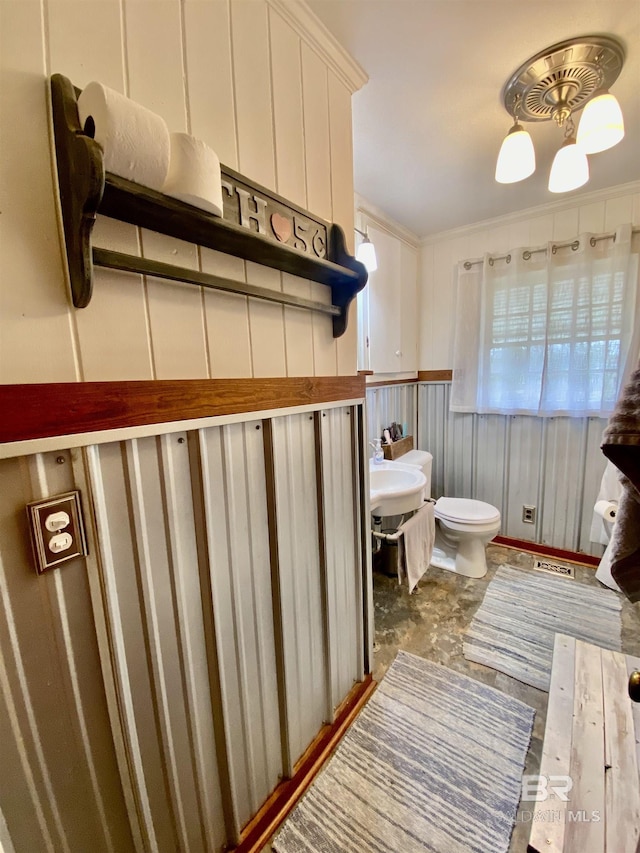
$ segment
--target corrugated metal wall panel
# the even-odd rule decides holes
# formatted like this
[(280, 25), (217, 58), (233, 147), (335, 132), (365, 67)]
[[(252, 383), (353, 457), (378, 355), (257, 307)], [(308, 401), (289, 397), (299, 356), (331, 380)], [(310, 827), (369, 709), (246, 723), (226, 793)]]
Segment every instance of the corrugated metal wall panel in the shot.
[(219, 845), (223, 839), (222, 804), (213, 727), (206, 646), (203, 641), (204, 633), (201, 590), (194, 570), (198, 563), (198, 555), (193, 502), (190, 498), (192, 487), (191, 472), (183, 451), (187, 440), (186, 433), (175, 433), (159, 437), (159, 444), (167, 526), (170, 533), (168, 545), (170, 554), (177, 635), (184, 669), (183, 675), (187, 725), (189, 732), (199, 809), (198, 816), (202, 824), (208, 845)]
[[(364, 635), (371, 606), (370, 587), (365, 594), (362, 548), (366, 548), (360, 493), (363, 406), (341, 406), (308, 413), (97, 445), (0, 462), (3, 489), (0, 495), (0, 735), (2, 739), (2, 844), (8, 837), (18, 853), (36, 850), (158, 853), (212, 851), (239, 840), (242, 830), (341, 704), (370, 661)], [(24, 511), (26, 501), (80, 487), (85, 504), (90, 555), (38, 578), (31, 567)]]
[(89, 849), (106, 853), (134, 849), (113, 745), (93, 621), (87, 571), (83, 559), (69, 561), (60, 569), (38, 577), (34, 571), (24, 506), (29, 501), (75, 488), (70, 453), (59, 452), (0, 462), (0, 736), (2, 773), (0, 777), (4, 818), (13, 845), (17, 851), (73, 851)]
[(543, 425), (545, 433), (544, 458), (540, 461), (544, 472), (544, 479), (539, 507), (540, 518), (540, 534), (542, 543), (575, 551), (579, 544), (581, 515), (587, 432), (587, 418), (546, 418)]
[(329, 657), (331, 673), (331, 709), (334, 710), (341, 700), (364, 675), (363, 660), (364, 641), (363, 630), (363, 600), (361, 566), (359, 559), (360, 538), (356, 519), (355, 484), (357, 473), (353, 451), (354, 410), (345, 407), (322, 412), (321, 423), (325, 545), (327, 571), (327, 594), (329, 638)]
[[(547, 419), (521, 416), (475, 415), (448, 412), (450, 383), (420, 383), (418, 389), (418, 446), (433, 453), (432, 495), (471, 496), (495, 505), (503, 514), (500, 534), (600, 556), (604, 548), (589, 541), (591, 517), (605, 463), (599, 447), (606, 421), (598, 419), (556, 418)], [(532, 525), (521, 520), (523, 504), (537, 507), (536, 523)]]
[(418, 448), (431, 452), (433, 456), (432, 469), (431, 495), (436, 498), (446, 494), (445, 485), (446, 455), (448, 427), (449, 391), (449, 384), (443, 383), (427, 383), (418, 385)]
[(582, 510), (580, 528), (579, 548), (587, 553), (599, 556), (603, 554), (605, 545), (590, 542), (590, 533), (593, 511), (593, 506), (599, 493), (601, 481), (606, 465), (606, 459), (600, 448), (602, 441), (603, 432), (607, 424), (606, 419), (592, 418), (587, 418), (587, 429), (583, 490), (582, 497)]
[[(542, 419), (522, 416), (508, 416), (508, 441), (505, 449), (507, 469), (505, 503), (507, 520), (503, 527), (503, 534), (517, 538), (538, 541), (540, 516), (540, 491), (543, 480), (543, 472), (541, 468), (542, 428)], [(522, 521), (522, 505), (538, 506), (538, 511), (535, 525)]]
[(318, 521), (316, 451), (314, 419), (308, 413), (275, 418), (272, 422), (277, 527), (288, 733), (291, 762), (295, 763), (318, 732), (325, 721), (329, 701), (327, 693), (328, 676), (326, 654), (325, 616), (323, 610)]
[(209, 565), (215, 628), (232, 799), (236, 831), (249, 820), (276, 785), (283, 771), (280, 740), (269, 543), (262, 429), (260, 420), (199, 431), (202, 462)]
[(475, 414), (465, 414), (459, 415), (448, 411), (445, 449), (444, 494), (467, 498), (471, 498), (473, 493), (475, 448)]
[(204, 851), (225, 838), (213, 744), (213, 713), (203, 677), (206, 660), (192, 502), (188, 446), (182, 433), (163, 437), (142, 439), (88, 449), (92, 489), (98, 510), (98, 538), (107, 599), (108, 624), (115, 652), (120, 704), (135, 794), (145, 835), (151, 849), (166, 850), (172, 844), (184, 849)]
[[(176, 574), (186, 567), (173, 563), (181, 550), (195, 551), (192, 542), (180, 543), (180, 535), (186, 531), (188, 539), (193, 539), (193, 524), (184, 532), (184, 525), (174, 526), (176, 495), (174, 482), (171, 502), (161, 463), (161, 452), (168, 444), (177, 442), (177, 437), (173, 436), (164, 442), (154, 438), (125, 442), (126, 472), (132, 529), (146, 647), (150, 662), (153, 702), (158, 724), (168, 792), (171, 802), (176, 834), (183, 849), (198, 851), (206, 849), (198, 799), (189, 711), (183, 689), (185, 673), (183, 655), (175, 618), (177, 607), (175, 581)], [(195, 560), (191, 560), (191, 582), (199, 586)], [(183, 443), (181, 462), (188, 468), (188, 451)], [(176, 497), (178, 501), (189, 501), (189, 491)], [(164, 519), (164, 536), (159, 535), (159, 519)], [(172, 468), (179, 464), (176, 451)]]
[(383, 430), (393, 422), (407, 425), (408, 434), (414, 435), (414, 446), (417, 446), (417, 412), (415, 383), (408, 383), (367, 389), (366, 396), (368, 439), (382, 438)]
[(504, 535), (504, 511), (505, 467), (506, 463), (505, 456), (507, 425), (506, 417), (498, 415), (478, 415), (476, 422), (476, 450), (475, 459), (474, 498), (490, 503), (499, 509), (503, 517), (503, 528), (502, 532)]

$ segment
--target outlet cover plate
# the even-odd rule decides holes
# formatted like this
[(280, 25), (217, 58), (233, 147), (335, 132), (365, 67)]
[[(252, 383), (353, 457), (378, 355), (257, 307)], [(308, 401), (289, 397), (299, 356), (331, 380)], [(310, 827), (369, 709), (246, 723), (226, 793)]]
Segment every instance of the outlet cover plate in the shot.
[[(88, 555), (79, 490), (28, 503), (27, 507), (36, 572), (41, 574), (73, 558)], [(57, 513), (67, 513), (70, 522), (63, 527), (58, 527), (54, 530), (47, 529), (46, 519)], [(50, 547), (51, 539), (67, 533), (71, 538), (70, 546), (61, 551), (55, 551)]]

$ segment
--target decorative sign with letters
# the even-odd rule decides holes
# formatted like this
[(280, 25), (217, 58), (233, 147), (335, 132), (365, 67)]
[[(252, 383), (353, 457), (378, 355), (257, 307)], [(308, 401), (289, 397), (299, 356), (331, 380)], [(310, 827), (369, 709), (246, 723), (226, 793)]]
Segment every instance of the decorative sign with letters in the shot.
[(224, 219), (317, 258), (327, 258), (327, 225), (323, 220), (316, 217), (256, 184), (249, 184), (244, 177), (224, 167), (222, 171), (223, 204)]

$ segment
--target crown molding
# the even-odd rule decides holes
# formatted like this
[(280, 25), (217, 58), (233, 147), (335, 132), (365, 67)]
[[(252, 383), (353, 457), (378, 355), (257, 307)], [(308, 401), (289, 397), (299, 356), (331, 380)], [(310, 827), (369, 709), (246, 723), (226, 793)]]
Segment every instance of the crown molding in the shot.
[(634, 181), (628, 183), (593, 191), (565, 200), (553, 201), (546, 204), (524, 209), (497, 217), (484, 220), (426, 236), (419, 241), (421, 247), (468, 235), (484, 230), (520, 222), (547, 214), (560, 212), (596, 202), (631, 194), (640, 193), (640, 181)]
[(269, 4), (323, 60), (352, 94), (362, 88), (369, 78), (364, 70), (343, 47), (303, 0), (265, 0)]
[(420, 237), (389, 217), (382, 209), (370, 202), (358, 193), (354, 193), (354, 202), (357, 227), (362, 227), (362, 222), (360, 217), (364, 217), (369, 221), (387, 231), (396, 237), (402, 240), (414, 248), (419, 248), (421, 244)]

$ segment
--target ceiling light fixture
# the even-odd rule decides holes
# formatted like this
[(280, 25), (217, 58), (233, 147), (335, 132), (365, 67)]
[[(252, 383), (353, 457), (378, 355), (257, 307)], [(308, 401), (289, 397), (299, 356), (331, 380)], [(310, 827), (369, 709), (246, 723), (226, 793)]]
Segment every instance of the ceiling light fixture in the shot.
[(576, 143), (575, 128), (571, 116), (566, 120), (565, 139), (563, 144), (556, 154), (552, 164), (548, 186), (549, 191), (555, 193), (567, 192), (578, 188), (586, 183), (589, 178), (589, 167), (586, 152)]
[(525, 179), (535, 171), (535, 153), (532, 140), (528, 132), (524, 130), (518, 122), (518, 117), (520, 102), (516, 97), (514, 104), (514, 122), (502, 144), (496, 165), (495, 180), (501, 183), (513, 183)]
[[(540, 52), (525, 62), (506, 82), (502, 94), (503, 104), (515, 122), (502, 143), (496, 167), (495, 180), (501, 183), (513, 183), (527, 178), (535, 169), (535, 154), (530, 136), (518, 122), (539, 122), (553, 119), (561, 127), (565, 126), (565, 139), (554, 160), (549, 181), (549, 191), (566, 192), (584, 185), (590, 176), (586, 154), (603, 151), (619, 142), (624, 136), (623, 118), (618, 102), (608, 90), (618, 77), (623, 67), (625, 56), (622, 44), (610, 36), (583, 36), (560, 42)], [(576, 136), (572, 115), (585, 107)]]
[(616, 98), (607, 91), (607, 89), (599, 92), (589, 101), (585, 107), (579, 124), (577, 142), (587, 154), (597, 153), (615, 146), (624, 136), (624, 123), (621, 109)]
[(356, 259), (363, 263), (369, 274), (377, 270), (377, 259), (374, 245), (370, 240), (367, 232), (364, 232), (357, 228), (354, 228), (355, 232), (362, 236), (362, 240), (357, 249), (356, 254)]

